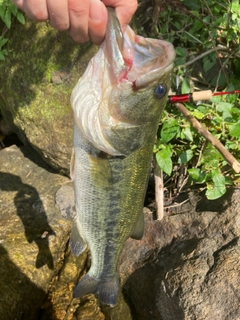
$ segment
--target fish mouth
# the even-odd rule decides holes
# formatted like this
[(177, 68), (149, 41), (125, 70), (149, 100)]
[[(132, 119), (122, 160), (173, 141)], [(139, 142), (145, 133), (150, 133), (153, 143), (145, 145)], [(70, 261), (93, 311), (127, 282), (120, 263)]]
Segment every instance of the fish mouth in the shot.
[(124, 34), (123, 35), (118, 20), (113, 10), (109, 16), (108, 24), (110, 24), (107, 29), (108, 31), (106, 35), (106, 49), (105, 53), (109, 63), (109, 72), (113, 83), (118, 83), (124, 81), (128, 81), (136, 88), (140, 88), (145, 87), (158, 80), (166, 74), (170, 73), (173, 67), (173, 63), (175, 58), (175, 51), (173, 45), (166, 41), (157, 39), (151, 39), (136, 35), (132, 29), (128, 26)]
[(122, 34), (119, 22), (112, 8), (109, 13), (105, 39), (95, 56), (91, 59), (85, 72), (73, 90), (71, 97), (71, 102), (74, 113), (76, 132), (81, 132), (80, 138), (86, 139), (95, 149), (94, 156), (100, 152), (113, 156), (126, 156), (143, 146), (152, 134), (152, 123), (157, 122), (168, 95), (164, 95), (162, 100), (154, 95), (154, 91), (159, 84), (165, 85), (167, 90), (169, 89), (175, 52), (173, 47), (170, 43), (156, 39), (150, 39), (135, 35), (131, 28), (127, 27), (125, 33)]
[[(128, 81), (134, 82), (135, 87), (145, 87), (156, 81), (165, 75), (170, 73), (173, 67), (173, 63), (175, 58), (175, 52), (174, 48), (172, 44), (166, 41), (162, 40), (145, 38), (141, 36), (135, 35), (132, 29), (128, 27), (124, 35), (124, 48), (122, 52), (123, 59), (126, 60), (126, 52), (131, 51), (132, 55), (132, 60), (131, 67), (128, 72), (127, 77)], [(129, 61), (128, 56), (127, 61)]]

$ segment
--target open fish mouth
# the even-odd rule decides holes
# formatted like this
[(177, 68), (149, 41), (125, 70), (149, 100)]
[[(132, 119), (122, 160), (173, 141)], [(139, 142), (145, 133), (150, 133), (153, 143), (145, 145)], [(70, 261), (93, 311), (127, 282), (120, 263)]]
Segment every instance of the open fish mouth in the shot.
[(123, 36), (118, 21), (114, 13), (112, 13), (107, 23), (114, 25), (116, 28), (107, 28), (106, 37), (111, 41), (106, 41), (105, 46), (106, 46), (105, 53), (107, 59), (109, 63), (109, 70), (113, 82), (118, 81), (129, 81), (137, 89), (144, 87), (157, 80), (163, 75), (170, 72), (173, 67), (173, 62), (175, 58), (175, 52), (172, 45), (168, 42), (163, 40), (145, 38), (141, 36), (136, 35), (132, 29), (128, 26)]

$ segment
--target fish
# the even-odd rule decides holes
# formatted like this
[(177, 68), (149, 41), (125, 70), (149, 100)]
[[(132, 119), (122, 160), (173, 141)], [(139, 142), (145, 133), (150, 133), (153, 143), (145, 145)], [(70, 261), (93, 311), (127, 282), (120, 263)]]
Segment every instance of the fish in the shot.
[(88, 247), (91, 254), (91, 265), (89, 270), (80, 280), (73, 291), (73, 298), (81, 297), (88, 294), (96, 294), (101, 302), (112, 307), (117, 303), (119, 287), (118, 262), (124, 245), (128, 238), (141, 239), (144, 232), (144, 226), (143, 205), (151, 166), (153, 147), (161, 113), (166, 103), (171, 82), (171, 72), (173, 68), (175, 53), (173, 45), (166, 41), (146, 38), (136, 35), (128, 25), (123, 35), (117, 16), (113, 8), (108, 8), (108, 19), (105, 39), (96, 54), (90, 61), (84, 73), (74, 88), (71, 95), (71, 102), (74, 118), (74, 149), (71, 162), (71, 174), (74, 184), (76, 214), (70, 237), (70, 247), (73, 254), (78, 256)]

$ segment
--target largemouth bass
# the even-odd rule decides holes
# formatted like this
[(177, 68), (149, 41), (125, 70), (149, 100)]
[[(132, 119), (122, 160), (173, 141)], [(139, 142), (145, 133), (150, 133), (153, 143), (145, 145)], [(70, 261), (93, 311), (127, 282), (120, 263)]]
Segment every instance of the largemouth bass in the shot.
[(114, 306), (117, 301), (119, 284), (118, 275), (118, 263), (124, 244), (129, 237), (141, 239), (144, 229), (143, 205), (151, 163), (153, 146), (161, 112), (166, 104), (175, 53), (173, 47), (170, 43), (154, 39), (148, 39), (135, 35), (129, 26), (123, 36), (116, 16), (113, 9), (109, 7), (106, 38), (96, 55), (91, 60), (85, 72), (73, 90), (71, 100), (74, 116), (74, 152), (72, 160), (72, 174), (74, 182), (76, 209), (76, 218), (74, 222), (70, 240), (70, 246), (73, 253), (78, 255), (84, 251), (88, 244), (91, 254), (91, 266), (89, 271), (80, 281), (74, 290), (74, 297), (79, 297), (91, 293), (95, 293), (103, 303)]

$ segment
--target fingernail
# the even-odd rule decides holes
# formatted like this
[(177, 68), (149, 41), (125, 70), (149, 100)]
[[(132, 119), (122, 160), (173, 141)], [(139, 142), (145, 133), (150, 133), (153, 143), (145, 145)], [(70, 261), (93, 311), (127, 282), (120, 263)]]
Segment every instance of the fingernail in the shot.
[(90, 3), (89, 18), (96, 23), (98, 23), (102, 21), (102, 15), (103, 3), (99, 0), (91, 0)]

